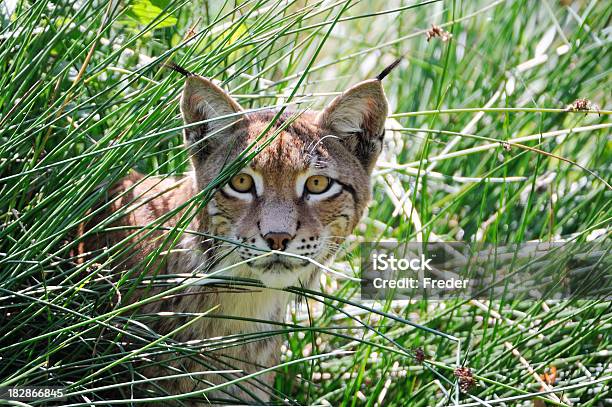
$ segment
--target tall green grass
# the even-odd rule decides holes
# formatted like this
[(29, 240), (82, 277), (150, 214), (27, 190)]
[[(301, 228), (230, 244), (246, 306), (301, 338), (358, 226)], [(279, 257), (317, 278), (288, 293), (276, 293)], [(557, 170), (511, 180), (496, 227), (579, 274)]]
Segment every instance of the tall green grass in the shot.
[[(610, 189), (611, 6), (598, 1), (491, 1), (307, 2), (299, 1), (193, 2), (164, 0), (102, 1), (42, 1), (0, 2), (0, 381), (0, 385), (54, 385), (67, 387), (70, 405), (104, 405), (109, 387), (129, 393), (152, 381), (142, 376), (139, 366), (154, 362), (152, 356), (175, 353), (192, 356), (202, 350), (231, 346), (271, 335), (284, 335), (286, 343), (272, 398), (276, 404), (324, 404), (337, 406), (533, 405), (535, 396), (552, 405), (602, 406), (612, 404), (610, 363), (612, 316), (610, 301), (485, 302), (481, 300), (368, 304), (358, 299), (358, 286), (350, 279), (324, 272), (320, 292), (290, 289), (306, 301), (292, 307), (290, 321), (273, 332), (235, 336), (194, 345), (180, 343), (147, 329), (147, 320), (163, 317), (133, 313), (139, 304), (123, 305), (120, 297), (142, 278), (136, 270), (125, 274), (111, 262), (125, 249), (121, 244), (105, 253), (91, 253), (82, 263), (76, 258), (77, 226), (93, 216), (97, 203), (105, 199), (108, 187), (134, 168), (145, 174), (169, 176), (186, 172), (188, 157), (182, 145), (178, 101), (183, 79), (160, 66), (169, 59), (196, 73), (219, 80), (246, 109), (274, 106), (296, 108), (319, 107), (349, 85), (373, 76), (401, 54), (406, 58), (384, 83), (393, 111), (387, 148), (375, 172), (374, 199), (364, 220), (332, 269), (358, 277), (357, 241), (476, 241), (502, 245), (523, 241), (587, 240), (597, 235), (609, 242), (612, 195)], [(240, 161), (223, 172), (199, 198), (189, 202), (191, 215), (239, 165)], [(478, 384), (468, 392), (460, 393), (455, 368), (469, 366)], [(543, 392), (540, 376), (554, 367), (558, 375), (551, 392)], [(434, 22), (453, 35), (451, 41), (425, 37)], [(578, 97), (591, 100), (590, 113), (567, 109)], [(188, 227), (189, 216), (165, 238), (170, 245)], [(162, 223), (161, 219), (139, 234), (143, 238)], [(184, 325), (207, 315), (193, 315)], [(422, 349), (425, 361), (414, 359)], [(169, 284), (170, 293), (182, 289)]]

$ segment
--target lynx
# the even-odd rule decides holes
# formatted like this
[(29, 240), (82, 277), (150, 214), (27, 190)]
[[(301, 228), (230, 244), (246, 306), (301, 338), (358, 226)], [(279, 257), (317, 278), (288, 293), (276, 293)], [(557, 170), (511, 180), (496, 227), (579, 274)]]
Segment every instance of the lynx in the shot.
[[(314, 287), (319, 273), (316, 263), (329, 263), (344, 239), (357, 225), (370, 199), (370, 175), (382, 147), (388, 103), (380, 80), (398, 63), (394, 63), (376, 78), (358, 83), (337, 97), (320, 112), (284, 113), (264, 132), (278, 112), (273, 109), (247, 112), (226, 92), (210, 80), (175, 67), (186, 76), (180, 107), (185, 126), (184, 142), (190, 153), (192, 172), (187, 177), (158, 179), (133, 172), (110, 189), (111, 202), (106, 217), (130, 206), (130, 211), (112, 226), (128, 226), (121, 231), (89, 236), (89, 246), (108, 247), (129, 237), (134, 228), (147, 225), (185, 203), (209, 185), (222, 169), (250, 145), (265, 147), (224, 185), (217, 188), (206, 206), (198, 210), (187, 229), (201, 234), (185, 233), (157, 266), (157, 274), (190, 274), (206, 265), (209, 271), (224, 269), (226, 276), (260, 280), (266, 288), (187, 285), (182, 293), (146, 304), (139, 313), (201, 313), (212, 309), (211, 313), (174, 334), (172, 340), (183, 343), (191, 343), (217, 337), (277, 330), (284, 319), (291, 294), (280, 289), (291, 286)], [(176, 395), (199, 391), (278, 364), (280, 359), (281, 335), (268, 335), (261, 339), (209, 351), (204, 349), (196, 355), (171, 355), (164, 364), (145, 368), (144, 376), (157, 378), (182, 372), (194, 374), (155, 382), (167, 393)], [(271, 402), (273, 374), (265, 374), (199, 396), (182, 400), (178, 405), (198, 406), (213, 403), (256, 403)], [(159, 246), (168, 230), (176, 227), (181, 211), (146, 238), (133, 240), (135, 251), (121, 263), (121, 267), (134, 268)], [(160, 317), (149, 326), (160, 335), (168, 334), (185, 322), (185, 318)], [(232, 369), (231, 373), (207, 375), (196, 372)], [(152, 292), (144, 290), (132, 300), (140, 300)], [(221, 238), (211, 240), (203, 235)]]

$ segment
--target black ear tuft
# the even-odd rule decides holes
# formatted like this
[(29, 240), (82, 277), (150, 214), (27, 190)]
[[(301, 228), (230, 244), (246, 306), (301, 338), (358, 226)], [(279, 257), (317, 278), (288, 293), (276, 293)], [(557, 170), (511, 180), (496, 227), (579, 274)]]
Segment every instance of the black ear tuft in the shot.
[(380, 74), (376, 76), (376, 79), (380, 81), (386, 77), (398, 64), (402, 61), (403, 57), (400, 57), (397, 59), (383, 70)]
[(165, 62), (164, 61), (163, 66), (176, 72), (177, 72), (185, 77), (195, 76), (195, 74), (182, 67), (178, 65), (173, 62)]

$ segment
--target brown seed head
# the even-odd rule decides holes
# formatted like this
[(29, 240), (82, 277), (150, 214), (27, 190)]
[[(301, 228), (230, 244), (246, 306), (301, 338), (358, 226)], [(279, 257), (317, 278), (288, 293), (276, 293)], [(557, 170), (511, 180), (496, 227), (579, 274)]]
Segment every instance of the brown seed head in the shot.
[(470, 368), (466, 367), (460, 367), (454, 370), (454, 375), (458, 378), (460, 390), (465, 393), (466, 393), (476, 385), (476, 381), (472, 373)]
[(424, 362), (425, 358), (425, 354), (424, 350), (420, 347), (414, 349), (414, 353), (416, 361), (421, 364)]
[(434, 24), (432, 24), (432, 26), (430, 30), (429, 30), (425, 33), (426, 37), (426, 39), (428, 42), (433, 38), (440, 38), (443, 42), (447, 42), (448, 41), (452, 38), (452, 34), (446, 31), (442, 28), (441, 27)]

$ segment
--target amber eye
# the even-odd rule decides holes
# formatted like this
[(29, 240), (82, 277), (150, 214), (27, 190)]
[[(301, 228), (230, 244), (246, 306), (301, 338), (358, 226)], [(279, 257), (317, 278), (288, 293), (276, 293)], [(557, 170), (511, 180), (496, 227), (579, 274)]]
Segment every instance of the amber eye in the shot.
[(324, 176), (318, 175), (309, 177), (306, 181), (305, 186), (307, 192), (311, 194), (320, 194), (326, 191), (329, 187), (331, 183), (329, 178)]
[(254, 182), (253, 178), (249, 175), (244, 173), (239, 173), (231, 178), (230, 182), (230, 186), (235, 190), (242, 193), (248, 192), (253, 188)]

